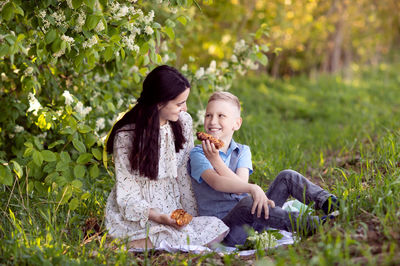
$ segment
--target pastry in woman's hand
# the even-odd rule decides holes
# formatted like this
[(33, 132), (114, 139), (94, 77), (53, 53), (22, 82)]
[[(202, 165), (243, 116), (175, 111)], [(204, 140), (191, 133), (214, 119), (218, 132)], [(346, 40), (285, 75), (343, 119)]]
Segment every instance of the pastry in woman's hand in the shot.
[(193, 217), (188, 213), (186, 212), (182, 209), (178, 209), (174, 211), (173, 211), (171, 215), (171, 218), (175, 220), (178, 225), (181, 226), (189, 224)]

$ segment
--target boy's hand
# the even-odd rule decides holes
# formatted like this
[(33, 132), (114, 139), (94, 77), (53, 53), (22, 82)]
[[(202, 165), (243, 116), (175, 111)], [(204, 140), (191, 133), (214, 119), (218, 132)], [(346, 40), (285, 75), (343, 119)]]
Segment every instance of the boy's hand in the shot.
[(267, 197), (265, 193), (262, 189), (262, 188), (257, 185), (253, 184), (251, 187), (250, 194), (252, 195), (253, 199), (253, 204), (251, 212), (254, 215), (257, 208), (257, 217), (261, 217), (262, 209), (264, 209), (265, 216), (265, 220), (269, 218), (269, 207), (267, 206), (271, 206), (273, 208), (275, 207), (275, 203)]
[(220, 158), (219, 154), (219, 150), (215, 148), (215, 145), (208, 140), (204, 140), (206, 141), (202, 141), (202, 147), (205, 155), (208, 160), (212, 163), (219, 159)]

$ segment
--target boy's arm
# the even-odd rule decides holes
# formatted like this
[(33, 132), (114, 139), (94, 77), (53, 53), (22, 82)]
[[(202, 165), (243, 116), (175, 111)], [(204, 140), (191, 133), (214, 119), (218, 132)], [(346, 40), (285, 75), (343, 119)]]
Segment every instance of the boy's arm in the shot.
[(273, 208), (276, 207), (274, 201), (268, 199), (262, 188), (255, 184), (251, 184), (243, 181), (220, 175), (216, 171), (212, 169), (206, 169), (201, 175), (202, 179), (211, 187), (216, 190), (221, 192), (232, 193), (250, 193), (253, 199), (253, 204), (252, 208), (251, 213), (254, 214), (257, 208), (257, 217), (260, 217), (263, 209), (264, 209), (265, 219), (268, 219), (269, 213), (269, 205)]
[[(236, 169), (236, 173), (234, 172), (224, 163), (219, 154), (219, 152), (215, 147), (213, 143), (212, 143), (208, 140), (204, 141), (202, 141), (202, 145), (204, 153), (207, 159), (208, 159), (215, 170), (220, 176), (230, 177), (231, 179), (235, 179), (243, 182), (248, 183), (249, 177), (249, 169), (244, 167)], [(229, 192), (232, 193), (237, 193), (235, 192)]]

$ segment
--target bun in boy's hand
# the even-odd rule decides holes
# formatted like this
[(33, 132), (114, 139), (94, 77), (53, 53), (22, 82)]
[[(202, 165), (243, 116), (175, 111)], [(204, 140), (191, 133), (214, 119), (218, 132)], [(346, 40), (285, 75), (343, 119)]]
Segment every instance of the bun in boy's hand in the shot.
[(223, 141), (216, 138), (211, 135), (204, 132), (198, 132), (196, 133), (198, 140), (202, 141), (204, 140), (208, 140), (212, 143), (213, 143), (217, 150), (223, 147), (224, 146), (224, 142)]
[(184, 211), (186, 210), (180, 209), (176, 209), (178, 210), (173, 211), (171, 215), (171, 218), (177, 221), (175, 222), (180, 226), (186, 225), (190, 223), (193, 217), (188, 213)]

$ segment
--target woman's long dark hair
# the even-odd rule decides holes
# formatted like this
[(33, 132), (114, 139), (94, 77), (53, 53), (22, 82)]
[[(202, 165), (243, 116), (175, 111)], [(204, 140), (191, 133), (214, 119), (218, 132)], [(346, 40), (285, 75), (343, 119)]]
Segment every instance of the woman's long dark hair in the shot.
[[(129, 158), (132, 170), (138, 170), (141, 176), (145, 176), (152, 180), (156, 180), (158, 175), (159, 149), (159, 138), (160, 124), (158, 106), (166, 104), (169, 101), (174, 99), (191, 86), (188, 81), (177, 69), (166, 65), (162, 65), (155, 68), (148, 74), (143, 83), (143, 89), (140, 96), (137, 100), (137, 104), (120, 119), (114, 126), (108, 138), (106, 145), (107, 153), (113, 153), (115, 135), (117, 131), (127, 124), (133, 124), (134, 128), (129, 130), (134, 130), (134, 136), (132, 139), (132, 150), (130, 151)], [(183, 145), (186, 141), (183, 135), (182, 126), (179, 120), (175, 122), (169, 121), (174, 135), (175, 147), (176, 152), (183, 148)]]

